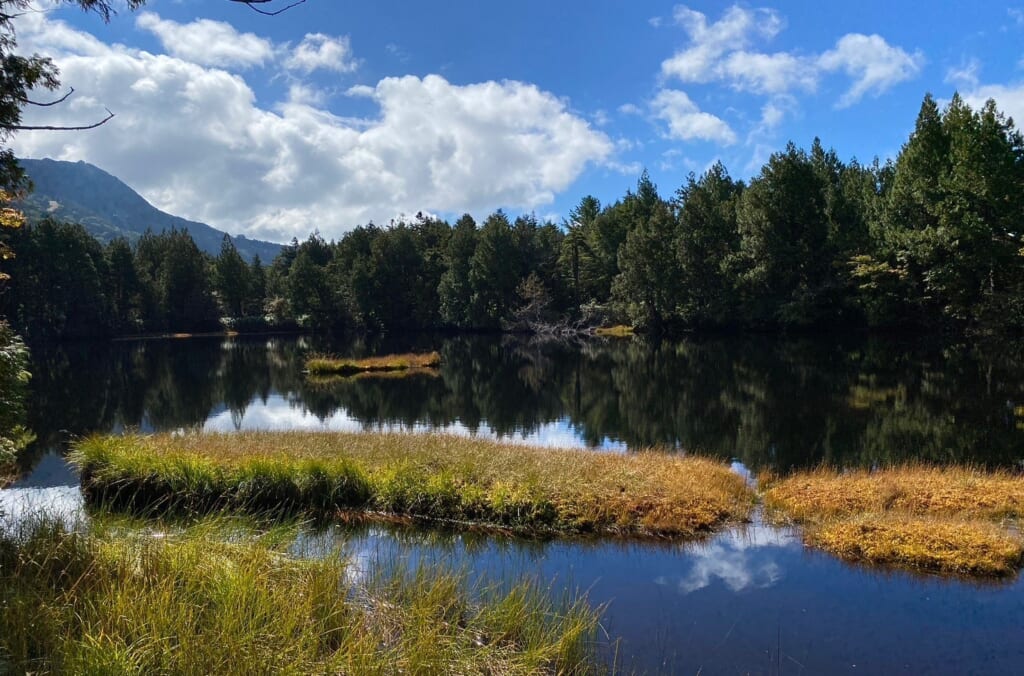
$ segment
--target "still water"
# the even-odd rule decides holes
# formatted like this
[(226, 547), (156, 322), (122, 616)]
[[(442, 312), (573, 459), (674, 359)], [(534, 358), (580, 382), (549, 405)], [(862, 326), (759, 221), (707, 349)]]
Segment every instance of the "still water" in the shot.
[[(36, 351), (30, 423), (39, 439), (23, 463), (24, 477), (0, 496), (9, 518), (41, 504), (74, 516), (82, 507), (76, 476), (60, 456), (68, 439), (95, 431), (206, 429), (443, 430), (546, 445), (592, 447), (597, 452), (627, 452), (638, 447), (659, 446), (710, 454), (752, 473), (817, 465), (868, 466), (908, 459), (1018, 468), (1024, 457), (1024, 355), (1004, 346), (929, 345), (895, 338), (863, 340), (748, 338), (652, 344), (640, 341), (551, 344), (505, 338), (415, 336), (387, 340), (335, 342), (311, 338), (212, 339), (76, 345)], [(301, 551), (335, 552), (339, 542), (358, 570), (397, 561), (444, 561), (477, 574), (500, 578), (524, 575), (585, 591), (594, 604), (608, 604), (603, 627), (616, 642), (606, 655), (627, 670), (655, 673), (867, 673), (1024, 673), (1024, 582), (971, 583), (849, 566), (802, 546), (798, 532), (755, 524), (697, 543), (640, 543), (589, 539), (545, 542), (434, 530), (371, 528), (330, 530), (304, 535)], [(445, 360), (437, 375), (399, 379), (368, 379), (316, 385), (305, 382), (300, 365), (309, 350), (326, 350), (356, 355), (437, 348)]]

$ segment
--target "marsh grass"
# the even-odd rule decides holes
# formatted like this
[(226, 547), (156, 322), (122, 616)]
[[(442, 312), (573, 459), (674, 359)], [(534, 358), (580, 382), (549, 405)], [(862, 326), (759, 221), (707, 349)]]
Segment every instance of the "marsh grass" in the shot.
[(624, 325), (615, 325), (617, 326), (605, 327), (599, 327), (594, 329), (594, 336), (608, 337), (625, 338), (634, 336), (634, 331), (633, 327)]
[(134, 511), (169, 509), (202, 512), (235, 509), (333, 514), (347, 510), (431, 520), (490, 525), (526, 534), (565, 533), (607, 533), (685, 537), (699, 536), (727, 523), (747, 520), (755, 496), (740, 477), (713, 460), (651, 452), (622, 455), (580, 450), (545, 449), (478, 439), (434, 434), (336, 434), (289, 432), (93, 437), (78, 443), (71, 457), (82, 471), (83, 487), (93, 502)]
[(305, 366), (307, 373), (313, 376), (321, 375), (348, 375), (364, 372), (385, 372), (404, 371), (410, 369), (416, 369), (437, 368), (441, 362), (441, 356), (437, 351), (429, 353), (421, 354), (412, 353), (389, 355), (359, 359), (342, 358), (329, 355), (314, 355), (307, 359)]
[(376, 381), (383, 380), (399, 380), (418, 377), (431, 378), (441, 377), (438, 369), (433, 367), (412, 367), (407, 369), (388, 371), (366, 371), (356, 372), (346, 375), (333, 374), (325, 375), (315, 375), (311, 373), (307, 375), (306, 382), (314, 388), (326, 390), (338, 385), (354, 382), (370, 380)]
[(992, 523), (972, 520), (958, 520), (940, 517), (913, 517), (890, 513), (875, 513), (829, 521), (808, 530), (807, 542), (849, 561), (891, 565), (945, 573), (990, 576), (1007, 576), (1017, 571), (1024, 550), (1020, 538)]
[(765, 504), (773, 511), (805, 526), (805, 540), (847, 560), (861, 561), (954, 574), (999, 576), (1011, 574), (1021, 567), (1024, 545), (1018, 532), (1007, 528), (1024, 517), (1024, 478), (1004, 472), (986, 472), (975, 468), (909, 466), (873, 471), (838, 472), (824, 469), (798, 473), (781, 480), (765, 480)]
[(598, 616), (581, 597), (552, 603), (539, 585), (529, 582), (500, 587), (473, 587), (465, 575), (432, 568), (376, 574), (360, 584), (350, 582), (345, 561), (337, 556), (316, 560), (298, 560), (287, 556), (274, 539), (225, 537), (221, 527), (198, 527), (167, 533), (100, 528), (77, 532), (43, 519), (15, 534), (0, 534), (0, 667), (16, 673), (175, 674), (329, 673), (583, 673), (597, 669), (593, 658)]

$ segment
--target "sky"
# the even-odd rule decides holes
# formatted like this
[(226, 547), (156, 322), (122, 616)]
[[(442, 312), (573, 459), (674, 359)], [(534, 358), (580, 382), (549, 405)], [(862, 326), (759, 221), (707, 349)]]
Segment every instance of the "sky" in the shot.
[(646, 169), (664, 197), (720, 160), (735, 178), (749, 179), (790, 140), (806, 149), (817, 136), (844, 159), (894, 158), (909, 135), (926, 91), (945, 102), (958, 90), (973, 106), (993, 97), (1008, 115), (1024, 121), (1024, 5), (989, 0), (937, 2), (790, 0), (776, 3), (674, 2), (611, 0), (521, 0), (505, 3), (458, 0), (310, 0), (272, 18), (226, 0), (150, 0), (141, 12), (121, 11), (110, 23), (53, 0), (37, 0), (36, 9), (14, 20), (21, 50), (52, 56), (73, 95), (62, 105), (26, 111), (24, 123), (78, 125), (116, 114), (105, 126), (86, 132), (21, 132), (11, 143), (19, 156), (90, 162), (119, 177), (162, 210), (239, 234), (283, 243), (317, 230), (329, 240), (368, 222), (383, 224), (421, 212), (453, 220), (466, 211), (481, 219), (498, 208), (561, 222), (584, 195), (594, 195), (604, 204), (620, 199)]

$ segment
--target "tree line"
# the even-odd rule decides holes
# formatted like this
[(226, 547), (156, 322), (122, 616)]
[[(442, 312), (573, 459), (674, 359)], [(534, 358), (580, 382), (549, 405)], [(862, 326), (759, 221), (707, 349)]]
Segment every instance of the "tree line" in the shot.
[(611, 205), (584, 196), (561, 226), (525, 214), (513, 219), (500, 210), (478, 223), (468, 213), (453, 223), (421, 215), (407, 222), (360, 226), (333, 242), (315, 233), (302, 243), (294, 239), (269, 266), (243, 260), (227, 238), (217, 258), (202, 254), (186, 232), (149, 233), (133, 246), (118, 239), (103, 247), (80, 226), (46, 221), (8, 236), (18, 256), (3, 266), (13, 277), (0, 300), (0, 309), (28, 338), (86, 336), (141, 331), (187, 331), (217, 329), (222, 317), (236, 327), (297, 325), (315, 329), (351, 328), (377, 330), (441, 328), (487, 330), (624, 323), (652, 332), (704, 329), (783, 329), (823, 327), (1018, 329), (1024, 316), (1024, 138), (991, 100), (977, 111), (956, 95), (943, 110), (929, 94), (924, 100), (913, 132), (895, 160), (884, 163), (843, 162), (816, 138), (808, 151), (791, 144), (773, 155), (749, 182), (733, 179), (720, 162), (699, 176), (691, 174), (669, 199), (662, 197), (645, 172), (635, 187)]

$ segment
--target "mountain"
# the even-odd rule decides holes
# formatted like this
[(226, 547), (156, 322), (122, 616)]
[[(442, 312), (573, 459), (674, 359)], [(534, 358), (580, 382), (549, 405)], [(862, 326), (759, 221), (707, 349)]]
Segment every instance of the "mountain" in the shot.
[[(173, 228), (188, 231), (201, 250), (215, 256), (219, 253), (224, 233), (208, 225), (173, 216), (157, 209), (119, 179), (93, 165), (83, 162), (19, 159), (34, 185), (34, 190), (20, 205), (31, 223), (48, 216), (60, 220), (80, 223), (93, 235), (104, 243), (122, 235), (133, 243), (148, 229), (158, 233)], [(257, 254), (266, 265), (281, 251), (281, 245), (240, 236), (232, 236), (232, 240), (241, 255), (249, 261)]]

